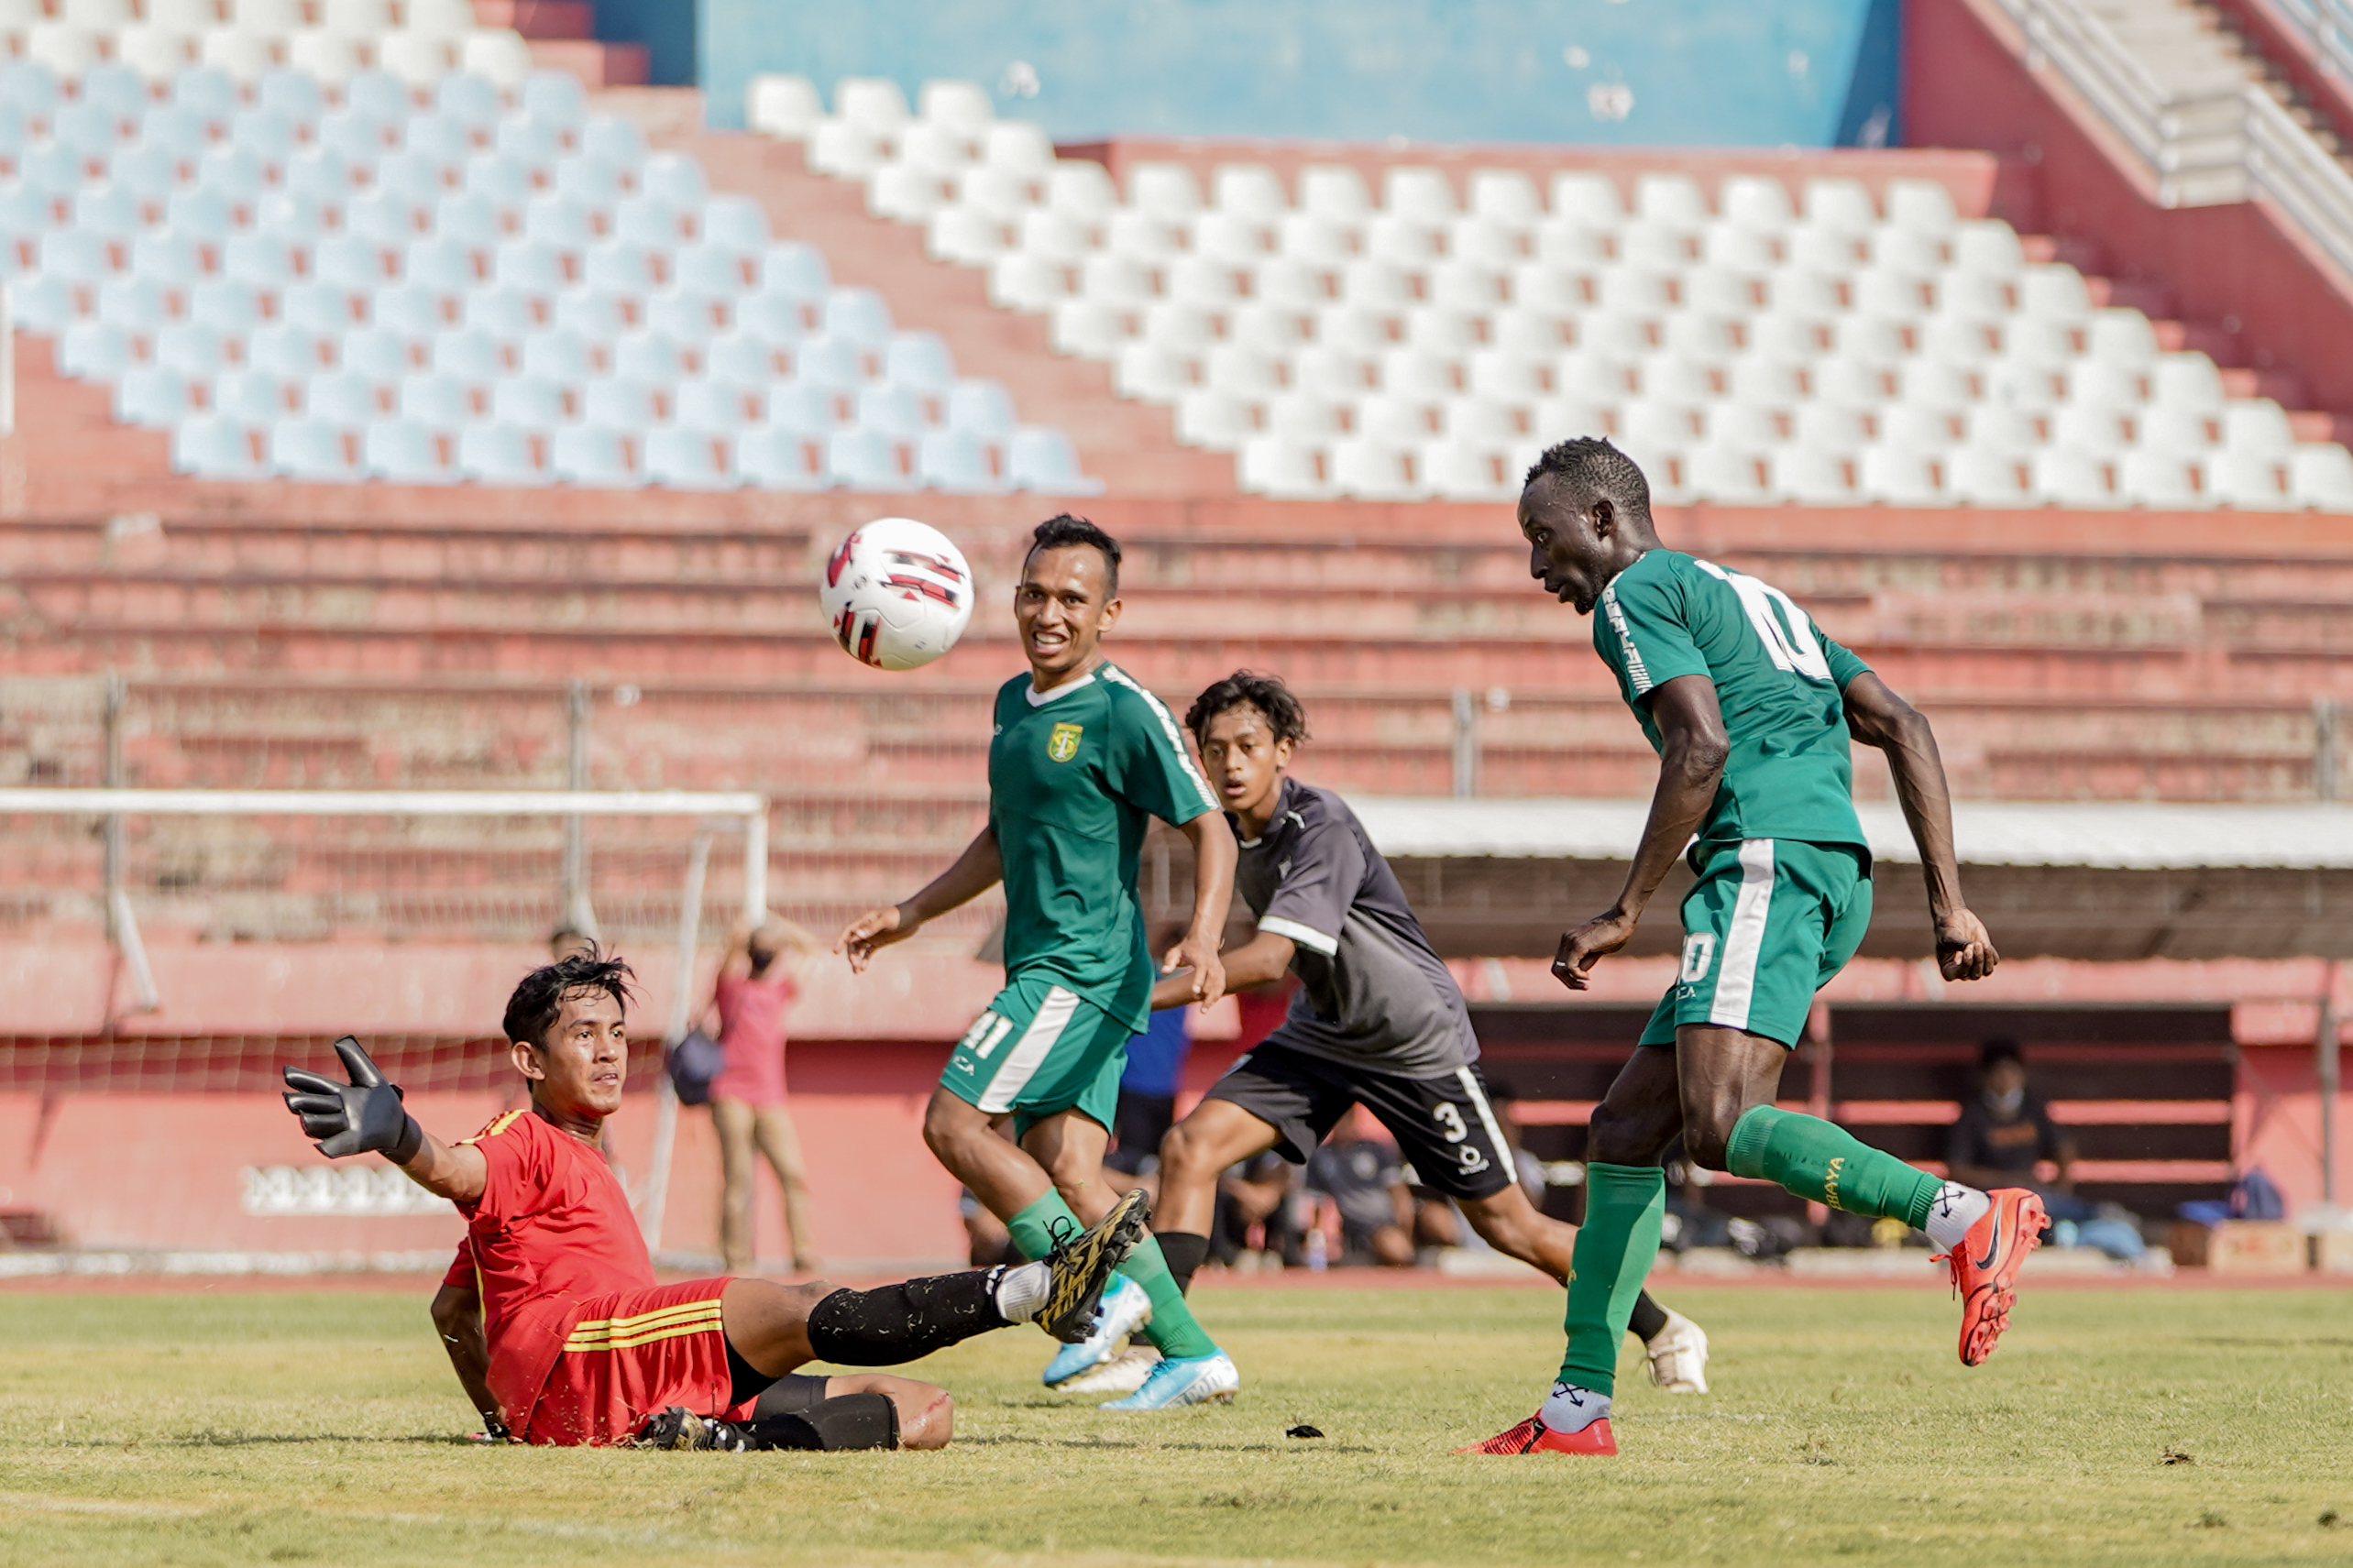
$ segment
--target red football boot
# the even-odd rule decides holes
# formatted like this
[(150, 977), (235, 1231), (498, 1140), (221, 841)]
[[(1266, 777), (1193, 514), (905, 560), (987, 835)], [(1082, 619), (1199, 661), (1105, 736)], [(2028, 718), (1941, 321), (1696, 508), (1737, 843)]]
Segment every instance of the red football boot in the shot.
[(1511, 1429), (1481, 1442), (1455, 1450), (1456, 1453), (1519, 1454), (1537, 1452), (1613, 1456), (1617, 1451), (1608, 1417), (1600, 1418), (1577, 1433), (1564, 1433), (1548, 1429), (1537, 1416), (1532, 1416)]
[(2039, 1245), (2049, 1221), (2040, 1197), (2024, 1189), (2002, 1189), (1990, 1191), (1991, 1208), (1968, 1232), (1962, 1245), (1947, 1255), (1955, 1289), (1963, 1300), (1958, 1355), (1964, 1365), (1981, 1365), (1990, 1355), (2006, 1327), (2014, 1298), (2016, 1277), (2027, 1255)]

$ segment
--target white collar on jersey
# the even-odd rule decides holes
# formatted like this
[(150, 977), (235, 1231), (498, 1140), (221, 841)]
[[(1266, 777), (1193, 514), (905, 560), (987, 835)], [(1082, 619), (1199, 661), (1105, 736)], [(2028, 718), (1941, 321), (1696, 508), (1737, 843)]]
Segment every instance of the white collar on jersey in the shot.
[(1031, 707), (1041, 707), (1091, 685), (1096, 679), (1096, 673), (1091, 670), (1087, 674), (1041, 693), (1033, 685), (1024, 689), (1024, 694)]

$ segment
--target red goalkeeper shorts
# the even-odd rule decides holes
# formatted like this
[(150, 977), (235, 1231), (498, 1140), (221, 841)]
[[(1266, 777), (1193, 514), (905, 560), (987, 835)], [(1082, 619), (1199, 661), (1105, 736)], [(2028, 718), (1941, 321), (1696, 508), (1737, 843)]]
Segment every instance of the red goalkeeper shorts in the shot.
[(709, 1417), (742, 1419), (750, 1409), (731, 1408), (731, 1377), (720, 1314), (720, 1294), (730, 1278), (716, 1277), (613, 1293), (583, 1302), (522, 1435), (534, 1444), (602, 1446), (629, 1441), (653, 1415), (674, 1404)]

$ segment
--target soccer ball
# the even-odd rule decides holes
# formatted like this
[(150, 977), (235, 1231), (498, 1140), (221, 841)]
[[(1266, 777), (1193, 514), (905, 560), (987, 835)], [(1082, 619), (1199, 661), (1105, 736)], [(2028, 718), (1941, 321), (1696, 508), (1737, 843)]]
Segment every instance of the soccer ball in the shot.
[(867, 522), (851, 533), (830, 556), (819, 591), (820, 608), (842, 649), (864, 663), (892, 672), (916, 668), (941, 656), (954, 645), (971, 620), (973, 583), (964, 556), (944, 534), (918, 521), (893, 516)]

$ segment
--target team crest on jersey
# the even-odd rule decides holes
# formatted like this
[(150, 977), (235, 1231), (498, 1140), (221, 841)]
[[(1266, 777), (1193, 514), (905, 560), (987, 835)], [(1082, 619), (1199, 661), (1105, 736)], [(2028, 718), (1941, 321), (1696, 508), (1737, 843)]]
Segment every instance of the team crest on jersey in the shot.
[(1067, 762), (1077, 755), (1084, 726), (1073, 723), (1057, 723), (1052, 729), (1047, 748), (1047, 753), (1050, 759), (1058, 762)]

